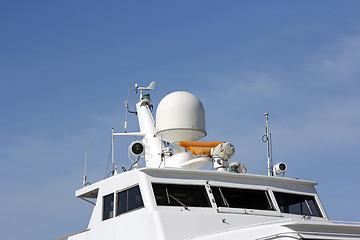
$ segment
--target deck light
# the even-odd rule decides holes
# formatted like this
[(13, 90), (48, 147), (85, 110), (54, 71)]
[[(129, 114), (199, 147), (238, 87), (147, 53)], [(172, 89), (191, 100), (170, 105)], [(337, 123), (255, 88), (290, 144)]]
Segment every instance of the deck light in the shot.
[(283, 174), (283, 176), (284, 176), (287, 169), (287, 167), (285, 163), (281, 162), (279, 163), (278, 163), (274, 166), (273, 170), (274, 170), (275, 175)]

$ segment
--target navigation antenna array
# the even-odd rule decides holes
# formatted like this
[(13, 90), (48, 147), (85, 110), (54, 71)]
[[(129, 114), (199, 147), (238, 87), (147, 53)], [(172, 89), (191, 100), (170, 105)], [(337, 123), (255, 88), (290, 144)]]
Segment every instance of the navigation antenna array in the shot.
[[(124, 133), (116, 133), (114, 132), (114, 128), (112, 128), (111, 151), (112, 172), (113, 175), (117, 175), (117, 163), (115, 162), (114, 153), (114, 136), (127, 136), (144, 137), (145, 133), (141, 132), (129, 133), (127, 133), (127, 121), (125, 121), (124, 128)], [(153, 90), (155, 87), (155, 83), (153, 80), (148, 87), (139, 87), (136, 83), (135, 85), (135, 89), (136, 93), (140, 92), (140, 101), (143, 100), (147, 103), (148, 103), (151, 110), (152, 106), (150, 103), (151, 102), (149, 94), (143, 94), (143, 91)], [(129, 113), (133, 113), (137, 116), (137, 112), (136, 110), (134, 100), (132, 95), (131, 95), (133, 103), (134, 111), (130, 111), (128, 106), (128, 102), (126, 100), (125, 103), (126, 107)], [(137, 167), (137, 163), (140, 158), (139, 156), (143, 153), (138, 153), (138, 158), (133, 164), (131, 168), (133, 167)], [(131, 94), (132, 94), (132, 89), (130, 84), (130, 88)], [(139, 146), (138, 144), (135, 146)]]

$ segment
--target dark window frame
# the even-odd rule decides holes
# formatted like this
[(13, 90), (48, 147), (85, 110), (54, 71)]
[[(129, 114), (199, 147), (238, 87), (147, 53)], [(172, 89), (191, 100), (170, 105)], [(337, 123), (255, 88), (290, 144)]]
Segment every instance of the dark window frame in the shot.
[(274, 196), (276, 200), (278, 206), (281, 212), (287, 214), (291, 214), (302, 215), (306, 216), (319, 217), (323, 218), (324, 214), (322, 213), (320, 205), (315, 195), (301, 194), (297, 193), (293, 193), (278, 191), (273, 191)]
[(114, 217), (114, 193), (111, 193), (103, 196), (102, 216), (102, 221), (110, 219)]
[[(267, 189), (258, 189), (242, 187), (237, 187), (219, 186), (211, 186), (211, 190), (214, 197), (216, 206), (222, 208), (220, 207), (239, 209), (246, 209), (258, 211), (262, 211), (277, 212), (275, 204), (271, 197), (270, 191)], [(243, 200), (234, 193), (241, 194), (245, 194)]]
[[(116, 215), (114, 216), (117, 216), (137, 210), (145, 207), (141, 192), (139, 185), (135, 185), (125, 189), (119, 190), (116, 193), (116, 200), (115, 211)], [(121, 199), (125, 200), (125, 206), (123, 207), (119, 207), (120, 202), (120, 198)], [(130, 194), (130, 198), (132, 194), (134, 198), (134, 199), (128, 199)], [(135, 198), (136, 201), (134, 201)]]
[(205, 185), (197, 184), (177, 184), (169, 183), (153, 182), (152, 185), (155, 202), (157, 206), (179, 207), (183, 207), (187, 210), (187, 207), (191, 207), (212, 208), (211, 202), (207, 191)]

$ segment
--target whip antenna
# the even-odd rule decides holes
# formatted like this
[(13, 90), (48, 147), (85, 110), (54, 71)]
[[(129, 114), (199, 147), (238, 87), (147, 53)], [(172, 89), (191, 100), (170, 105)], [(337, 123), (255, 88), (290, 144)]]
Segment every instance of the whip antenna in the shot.
[(87, 167), (87, 144), (85, 144), (85, 171), (83, 179), (83, 186), (85, 187), (87, 184), (87, 171), (86, 173)]
[(131, 88), (131, 83), (130, 85), (130, 89), (132, 100), (134, 110), (136, 114), (137, 114), (134, 100), (132, 86)]
[(268, 113), (264, 113), (265, 118), (266, 122), (266, 134), (262, 137), (262, 141), (267, 143), (267, 162), (268, 176), (273, 176), (273, 171), (272, 154), (271, 136), (271, 134), (269, 130), (269, 124)]
[(132, 89), (131, 84), (130, 85), (130, 89), (132, 100), (134, 111), (130, 111), (128, 104), (127, 100), (126, 102), (125, 100), (125, 105), (127, 109), (128, 112), (131, 113), (135, 113), (133, 114), (137, 115), (137, 113), (134, 100)]

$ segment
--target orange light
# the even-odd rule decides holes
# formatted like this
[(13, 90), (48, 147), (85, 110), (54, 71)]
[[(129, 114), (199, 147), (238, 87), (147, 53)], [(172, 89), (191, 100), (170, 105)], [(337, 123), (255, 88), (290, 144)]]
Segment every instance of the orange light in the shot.
[(221, 142), (203, 141), (181, 141), (180, 140), (179, 145), (187, 149), (196, 155), (206, 155), (210, 157), (211, 157), (211, 148), (213, 148), (220, 144), (225, 142)]

